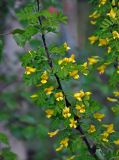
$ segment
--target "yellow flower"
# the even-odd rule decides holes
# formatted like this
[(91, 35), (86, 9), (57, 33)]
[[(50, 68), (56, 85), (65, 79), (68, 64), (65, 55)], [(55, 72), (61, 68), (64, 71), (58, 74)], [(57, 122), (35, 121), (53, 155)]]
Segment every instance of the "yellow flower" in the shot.
[(56, 148), (56, 152), (58, 152), (62, 150), (63, 149), (63, 145), (60, 145), (60, 146)]
[(47, 83), (48, 79), (48, 75), (47, 71), (44, 71), (42, 75), (41, 76), (41, 83), (43, 84)]
[(98, 70), (99, 74), (103, 74), (105, 72), (106, 66), (105, 64), (104, 64), (100, 66), (96, 69)]
[(71, 128), (76, 128), (77, 126), (77, 120), (74, 120), (73, 118), (71, 119), (70, 120), (70, 124), (69, 124)]
[(85, 96), (89, 96), (93, 93), (90, 92), (85, 92)]
[(60, 66), (63, 62), (63, 60), (59, 60), (58, 63)]
[(70, 109), (69, 107), (65, 107), (63, 110), (63, 114), (62, 112), (64, 118), (69, 118), (71, 116)]
[(107, 96), (107, 100), (111, 102), (117, 102), (118, 100), (114, 98), (108, 97)]
[(96, 64), (99, 60), (97, 59), (100, 57), (96, 56), (93, 56), (89, 58), (88, 59), (89, 66), (90, 65)]
[(91, 24), (94, 25), (96, 24), (96, 21), (90, 21)]
[(54, 87), (50, 86), (52, 87), (45, 88), (44, 90), (48, 96), (49, 95), (50, 95), (54, 89)]
[(104, 142), (108, 142), (109, 140), (108, 141), (109, 133), (105, 131), (102, 135), (101, 133), (101, 138)]
[(60, 143), (60, 145), (63, 145), (63, 147), (68, 147), (69, 137), (68, 139), (67, 137), (63, 139)]
[(85, 95), (85, 92), (84, 94), (83, 90), (80, 91), (74, 94), (74, 98), (75, 98), (80, 101), (82, 101), (82, 99)]
[(107, 125), (102, 125), (107, 128), (106, 132), (110, 134), (116, 131), (114, 129), (114, 124), (111, 124)]
[(77, 156), (72, 156), (66, 159), (67, 160), (75, 160), (73, 159)]
[(52, 109), (47, 109), (46, 111), (45, 109), (46, 116), (47, 118), (51, 118), (54, 113), (54, 110)]
[(116, 14), (114, 10), (113, 9), (112, 7), (109, 13), (107, 13), (107, 17), (108, 15), (109, 17), (114, 19), (116, 16)]
[(84, 67), (84, 69), (88, 69), (88, 64), (89, 63), (85, 62), (80, 66)]
[(67, 51), (71, 49), (65, 41), (64, 46), (64, 47), (66, 50)]
[(68, 147), (69, 139), (70, 138), (65, 137), (67, 138), (65, 138), (60, 142), (60, 146), (57, 148), (56, 149), (57, 152), (62, 150), (63, 148), (67, 148)]
[(104, 125), (102, 126), (107, 128), (108, 129), (101, 134), (101, 139), (106, 142), (110, 141), (108, 139), (109, 135), (113, 133), (114, 131), (115, 133), (114, 126), (113, 124), (108, 124), (110, 125)]
[(113, 31), (112, 34), (113, 35), (113, 39), (119, 39), (119, 33), (117, 31)]
[(56, 131), (52, 132), (48, 132), (49, 137), (53, 137), (58, 134), (59, 130), (57, 129)]
[(100, 15), (96, 10), (95, 12), (94, 12), (90, 15), (88, 16), (91, 18), (97, 19)]
[(94, 44), (98, 39), (98, 37), (96, 36), (91, 36), (88, 38), (90, 42), (90, 44)]
[(63, 62), (68, 63), (69, 63), (69, 58), (65, 57), (63, 60)]
[[(82, 66), (84, 71), (83, 74), (85, 75), (89, 74), (87, 72), (88, 67), (88, 63), (86, 62), (85, 62), (80, 66)], [(85, 70), (86, 70), (86, 71), (85, 72)]]
[(55, 94), (55, 97), (57, 101), (62, 101), (63, 99), (63, 93), (61, 92), (59, 92)]
[(88, 130), (89, 133), (92, 133), (96, 131), (96, 127), (95, 126), (91, 124)]
[(106, 0), (100, 0), (99, 3), (99, 7), (102, 5), (106, 5), (104, 4), (108, 1)]
[(114, 91), (113, 93), (116, 97), (119, 96), (119, 91)]
[(114, 141), (114, 144), (119, 145), (119, 139), (118, 139)]
[(108, 54), (112, 51), (112, 48), (110, 47), (108, 47), (108, 52), (107, 50)]
[(75, 55), (73, 53), (69, 58), (69, 62), (70, 62), (74, 63), (75, 61)]
[(109, 41), (107, 37), (106, 39), (99, 39), (99, 43), (98, 46), (106, 46), (107, 45)]
[(78, 71), (79, 70), (75, 70), (71, 72), (69, 72), (69, 75), (75, 79), (78, 79), (79, 78)]
[(36, 72), (36, 68), (30, 67), (26, 67), (25, 72), (26, 75), (29, 75), (35, 72)]
[(82, 103), (82, 105), (77, 104), (76, 106), (76, 110), (80, 112), (81, 113), (85, 113), (86, 109), (85, 111), (85, 107)]
[(74, 63), (75, 61), (75, 55), (73, 54), (69, 57), (70, 58), (66, 57), (63, 59), (58, 61), (59, 66), (60, 65), (64, 63), (65, 63), (65, 65), (68, 63)]
[(102, 121), (102, 119), (106, 116), (104, 114), (96, 112), (97, 113), (93, 113), (95, 114), (93, 115), (95, 119), (99, 120), (97, 121)]
[(33, 100), (34, 99), (38, 97), (38, 94), (34, 94), (30, 96)]

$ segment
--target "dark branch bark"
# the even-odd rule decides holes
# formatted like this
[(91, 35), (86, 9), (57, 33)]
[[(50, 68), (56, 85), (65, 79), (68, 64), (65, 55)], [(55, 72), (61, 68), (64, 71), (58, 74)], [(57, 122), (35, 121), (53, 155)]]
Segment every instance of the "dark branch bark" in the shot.
[[(77, 130), (78, 130), (84, 143), (85, 143), (87, 147), (89, 152), (94, 158), (98, 160), (99, 159), (96, 154), (96, 145), (94, 144), (90, 144), (87, 138), (84, 133), (83, 129), (82, 129), (81, 125), (78, 125), (76, 129)], [(53, 69), (53, 65), (50, 55), (50, 53), (49, 53), (46, 41), (45, 34), (43, 33), (41, 33), (43, 43), (44, 47), (48, 60), (49, 66), (50, 64), (51, 69)], [(57, 74), (54, 74), (54, 75), (56, 79), (58, 84), (58, 89), (59, 87), (60, 91), (61, 89), (65, 97), (66, 104), (67, 106), (71, 106), (71, 105), (66, 96), (65, 95), (64, 91), (61, 84), (59, 77), (58, 78)], [(39, 23), (42, 27), (42, 21), (40, 16), (38, 19), (39, 21)], [(38, 12), (40, 11), (39, 6), (39, 0), (35, 0), (37, 1)], [(75, 114), (75, 120), (79, 121), (79, 119)]]

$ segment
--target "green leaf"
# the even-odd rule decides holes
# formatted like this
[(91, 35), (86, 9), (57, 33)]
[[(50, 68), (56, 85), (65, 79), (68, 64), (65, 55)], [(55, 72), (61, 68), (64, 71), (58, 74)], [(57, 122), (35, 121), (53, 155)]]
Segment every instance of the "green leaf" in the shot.
[(44, 138), (48, 136), (48, 128), (41, 124), (40, 123), (37, 127), (36, 134), (39, 138)]
[(25, 31), (21, 31), (20, 29), (16, 29), (16, 31), (13, 31), (17, 33), (14, 33), (14, 37), (16, 41), (16, 43), (20, 46), (24, 46), (26, 42), (30, 40), (32, 37), (34, 35), (39, 32), (39, 29), (34, 26), (31, 25), (27, 27), (23, 30)]
[(17, 160), (17, 157), (15, 153), (11, 152), (9, 148), (6, 148), (2, 150), (2, 157), (4, 157), (4, 160)]
[(3, 133), (0, 133), (0, 142), (1, 142), (8, 145), (9, 144), (7, 136)]

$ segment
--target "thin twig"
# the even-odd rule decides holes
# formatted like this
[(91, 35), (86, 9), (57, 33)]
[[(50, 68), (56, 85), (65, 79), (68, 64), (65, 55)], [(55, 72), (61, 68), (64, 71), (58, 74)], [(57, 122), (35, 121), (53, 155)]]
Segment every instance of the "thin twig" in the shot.
[(0, 33), (0, 36), (9, 35), (13, 33), (11, 32), (7, 32), (9, 33)]

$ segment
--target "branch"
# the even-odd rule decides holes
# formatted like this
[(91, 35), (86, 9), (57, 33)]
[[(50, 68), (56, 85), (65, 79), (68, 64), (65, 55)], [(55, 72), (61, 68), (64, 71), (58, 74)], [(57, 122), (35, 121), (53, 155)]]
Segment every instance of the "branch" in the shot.
[[(96, 149), (97, 149), (95, 144), (90, 144), (87, 138), (84, 133), (83, 129), (82, 129), (81, 125), (78, 125), (76, 129), (77, 130), (78, 130), (81, 136), (83, 141), (86, 145), (90, 154), (97, 160), (99, 160), (98, 156), (96, 154)], [(41, 34), (44, 47), (48, 60), (49, 66), (50, 64), (51, 69), (53, 69), (53, 65), (49, 52), (46, 41), (45, 34), (42, 32)], [(59, 78), (56, 73), (54, 75), (56, 79), (58, 84), (58, 87), (61, 91), (62, 89), (62, 91), (65, 96), (65, 94), (63, 89)], [(70, 106), (71, 106), (71, 105), (66, 96), (65, 97), (65, 99), (67, 107)], [(39, 23), (42, 27), (42, 22), (41, 17), (38, 17)], [(37, 1), (38, 12), (40, 11), (39, 6), (39, 0), (35, 0)], [(75, 114), (75, 120), (79, 121), (79, 119)]]
[(7, 32), (9, 33), (0, 33), (0, 36), (9, 35), (13, 33), (11, 32)]

